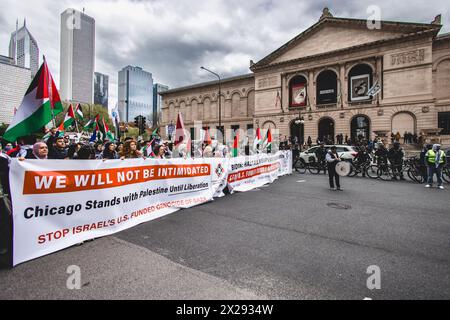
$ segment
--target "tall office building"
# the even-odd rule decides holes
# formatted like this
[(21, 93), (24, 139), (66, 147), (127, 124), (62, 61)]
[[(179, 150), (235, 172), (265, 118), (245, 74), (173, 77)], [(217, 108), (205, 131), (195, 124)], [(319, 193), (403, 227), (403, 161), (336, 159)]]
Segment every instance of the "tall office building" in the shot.
[(95, 20), (87, 15), (74, 9), (68, 9), (61, 14), (61, 38), (60, 61), (60, 94), (62, 100), (84, 103), (93, 103), (93, 85), (95, 62)]
[(140, 115), (146, 117), (147, 121), (147, 125), (151, 125), (153, 110), (153, 81), (152, 74), (141, 69), (143, 68), (128, 66), (119, 71), (118, 101), (120, 120), (126, 122), (133, 122), (135, 117)]
[(95, 72), (94, 81), (94, 104), (101, 105), (105, 108), (108, 109), (108, 87), (109, 77), (106, 75), (101, 73)]
[(15, 112), (19, 107), (28, 88), (31, 82), (31, 73), (29, 68), (26, 68), (15, 65), (13, 58), (2, 56), (0, 54), (0, 123), (10, 124)]
[(152, 126), (155, 127), (159, 125), (162, 119), (161, 109), (162, 105), (162, 96), (159, 95), (159, 93), (164, 92), (169, 90), (168, 86), (157, 83), (156, 83), (153, 88), (153, 107)]
[(13, 63), (18, 66), (23, 68), (27, 68), (31, 70), (31, 77), (34, 77), (37, 72), (39, 68), (39, 49), (36, 41), (33, 37), (29, 31), (26, 26), (26, 20), (25, 20), (22, 28), (18, 29), (18, 22), (16, 28), (17, 30), (12, 33), (9, 46), (9, 56), (13, 58)]

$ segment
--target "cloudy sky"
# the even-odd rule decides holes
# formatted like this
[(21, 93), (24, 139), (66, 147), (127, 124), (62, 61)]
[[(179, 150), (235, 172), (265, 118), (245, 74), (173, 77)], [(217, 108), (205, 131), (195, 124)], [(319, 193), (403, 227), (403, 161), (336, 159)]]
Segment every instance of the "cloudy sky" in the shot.
[(345, 0), (338, 1), (268, 0), (94, 0), (79, 1), (60, 0), (1, 0), (0, 23), (0, 55), (8, 55), (9, 36), (15, 29), (16, 18), (21, 25), (25, 16), (30, 31), (38, 42), (40, 53), (46, 55), (51, 70), (59, 86), (60, 14), (67, 8), (83, 9), (96, 20), (96, 71), (110, 75), (110, 109), (114, 106), (117, 99), (118, 70), (127, 65), (137, 65), (152, 73), (155, 82), (166, 84), (172, 88), (215, 79), (211, 75), (199, 69), (202, 65), (220, 73), (225, 77), (248, 73), (250, 58), (256, 62), (316, 22), (321, 14), (323, 7), (327, 6), (336, 17), (368, 18), (367, 8), (374, 3), (381, 8), (381, 19), (430, 23), (438, 13), (442, 14), (444, 26), (441, 33), (450, 32), (450, 10), (445, 1), (437, 0), (423, 1), (419, 0), (397, 1), (385, 0), (371, 1), (361, 0), (357, 1)]

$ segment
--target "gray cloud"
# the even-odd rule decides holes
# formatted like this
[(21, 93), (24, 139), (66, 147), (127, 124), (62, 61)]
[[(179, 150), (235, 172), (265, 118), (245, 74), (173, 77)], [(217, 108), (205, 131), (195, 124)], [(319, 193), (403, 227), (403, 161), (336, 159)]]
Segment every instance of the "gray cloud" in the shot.
[[(318, 1), (294, 0), (204, 0), (200, 1), (166, 0), (114, 0), (93, 0), (85, 3), (86, 13), (96, 19), (96, 71), (110, 75), (110, 108), (114, 105), (117, 98), (117, 72), (126, 65), (138, 65), (153, 73), (155, 81), (174, 87), (210, 80), (212, 75), (200, 70), (201, 64), (226, 76), (249, 73), (249, 59), (257, 61), (279, 47), (316, 22), (321, 15), (323, 7), (327, 6), (335, 16), (355, 18), (365, 18), (370, 15), (366, 12), (368, 5), (376, 4), (381, 8), (382, 19), (389, 20), (420, 22), (431, 22), (436, 14), (443, 13), (443, 32), (450, 31), (450, 12), (445, 3), (437, 0), (424, 2), (417, 0), (391, 2), (387, 0), (374, 2), (367, 0)], [(72, 7), (81, 10), (83, 6), (73, 0), (52, 0), (24, 1), (2, 0), (2, 8), (8, 8), (0, 13), (0, 54), (7, 55), (10, 33), (14, 30), (17, 17), (21, 22), (26, 16), (29, 29), (38, 41), (41, 53), (46, 55), (55, 80), (59, 81), (59, 47), (60, 13), (67, 8)]]

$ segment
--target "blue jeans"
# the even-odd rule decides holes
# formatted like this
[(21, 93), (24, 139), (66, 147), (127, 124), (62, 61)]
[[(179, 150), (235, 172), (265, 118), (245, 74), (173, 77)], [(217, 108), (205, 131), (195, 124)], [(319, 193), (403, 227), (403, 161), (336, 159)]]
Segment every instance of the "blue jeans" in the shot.
[(437, 177), (438, 186), (442, 186), (443, 182), (442, 181), (442, 166), (440, 166), (437, 168), (434, 166), (428, 166), (428, 184), (432, 185), (433, 183), (433, 178), (435, 173)]

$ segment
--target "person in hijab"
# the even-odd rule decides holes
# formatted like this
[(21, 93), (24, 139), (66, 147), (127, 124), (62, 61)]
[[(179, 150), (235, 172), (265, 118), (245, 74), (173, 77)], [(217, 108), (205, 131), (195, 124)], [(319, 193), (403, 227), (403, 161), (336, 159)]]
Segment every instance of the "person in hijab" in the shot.
[(47, 144), (43, 142), (38, 142), (33, 145), (33, 150), (32, 154), (34, 157), (34, 159), (38, 159), (43, 160), (48, 159), (48, 154), (49, 152)]
[(102, 159), (107, 159), (112, 160), (119, 159), (119, 156), (115, 149), (116, 149), (116, 145), (112, 142), (107, 142), (105, 145), (105, 147), (102, 154)]

